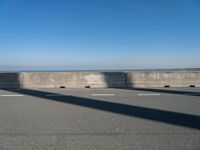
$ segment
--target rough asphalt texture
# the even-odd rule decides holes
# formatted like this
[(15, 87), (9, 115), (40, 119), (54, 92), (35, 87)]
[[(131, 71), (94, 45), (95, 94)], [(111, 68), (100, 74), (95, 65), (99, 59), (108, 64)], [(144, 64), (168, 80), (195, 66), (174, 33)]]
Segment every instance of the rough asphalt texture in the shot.
[(37, 89), (33, 90), (3, 89), (0, 90), (0, 150), (91, 150), (144, 150), (200, 150), (200, 88), (164, 88), (162, 89), (126, 89)]

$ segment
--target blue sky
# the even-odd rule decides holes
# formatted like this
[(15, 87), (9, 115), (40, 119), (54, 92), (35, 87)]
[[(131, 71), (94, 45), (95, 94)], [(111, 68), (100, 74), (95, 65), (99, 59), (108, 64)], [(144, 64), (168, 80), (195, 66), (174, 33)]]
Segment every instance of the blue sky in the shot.
[(0, 70), (19, 69), (138, 69), (165, 68), (200, 67), (200, 0), (0, 0)]

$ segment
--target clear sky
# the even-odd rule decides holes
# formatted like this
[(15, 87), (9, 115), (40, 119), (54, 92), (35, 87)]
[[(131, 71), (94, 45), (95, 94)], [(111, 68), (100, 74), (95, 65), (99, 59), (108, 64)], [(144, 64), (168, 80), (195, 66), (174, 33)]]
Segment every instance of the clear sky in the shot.
[(22, 69), (26, 68), (33, 69), (128, 69), (172, 68), (187, 67), (200, 67), (200, 0), (0, 0), (0, 70), (13, 69)]

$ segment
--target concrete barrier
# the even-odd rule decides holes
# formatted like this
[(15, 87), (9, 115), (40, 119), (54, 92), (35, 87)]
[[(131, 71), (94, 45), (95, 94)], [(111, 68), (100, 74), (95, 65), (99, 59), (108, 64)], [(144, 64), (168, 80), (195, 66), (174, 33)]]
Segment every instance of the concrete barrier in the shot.
[(21, 81), (20, 79), (20, 75), (17, 73), (0, 73), (0, 88), (19, 88), (20, 86)]
[(22, 73), (0, 73), (0, 88), (58, 88), (62, 87), (69, 88), (85, 88), (89, 87), (94, 88), (118, 88), (147, 87), (163, 87), (167, 86), (172, 87), (200, 87), (200, 72), (130, 72), (126, 73), (122, 72), (24, 72)]
[(125, 73), (121, 72), (117, 72), (113, 73), (109, 72), (104, 72), (100, 73), (96, 72), (24, 72), (23, 74), (22, 72), (23, 82), (23, 87), (26, 88), (58, 88), (62, 86), (62, 87), (71, 88), (83, 88), (87, 87), (96, 88), (125, 88), (126, 86), (125, 75), (126, 77)]
[(195, 87), (200, 87), (200, 72), (129, 72), (127, 75), (127, 86), (130, 87)]

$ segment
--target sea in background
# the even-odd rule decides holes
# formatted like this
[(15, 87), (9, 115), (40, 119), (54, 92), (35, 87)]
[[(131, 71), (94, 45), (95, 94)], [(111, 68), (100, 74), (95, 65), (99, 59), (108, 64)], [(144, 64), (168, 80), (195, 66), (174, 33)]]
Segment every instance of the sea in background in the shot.
[(47, 70), (43, 69), (35, 70), (28, 70), (30, 69), (24, 70), (0, 70), (0, 73), (14, 73), (18, 72), (16, 73), (25, 72), (138, 72), (136, 71), (145, 72), (162, 71), (166, 72), (181, 71), (200, 71), (200, 68), (173, 68), (171, 69), (107, 69), (103, 70), (105, 69), (89, 70), (69, 70), (65, 69), (61, 70), (51, 69)]

